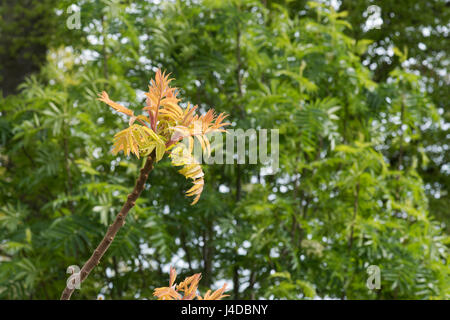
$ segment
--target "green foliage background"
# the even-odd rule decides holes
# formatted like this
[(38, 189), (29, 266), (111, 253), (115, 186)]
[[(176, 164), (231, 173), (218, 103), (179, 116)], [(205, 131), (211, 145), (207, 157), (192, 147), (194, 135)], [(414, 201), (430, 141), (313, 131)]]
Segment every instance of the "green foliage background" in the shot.
[[(167, 284), (169, 265), (175, 266), (181, 277), (202, 271), (201, 289), (229, 283), (232, 299), (311, 299), (315, 298), (352, 299), (449, 299), (450, 291), (448, 252), (449, 239), (448, 190), (448, 70), (447, 44), (449, 7), (444, 1), (379, 1), (383, 22), (381, 28), (364, 28), (369, 1), (341, 1), (337, 10), (328, 3), (297, 1), (212, 0), (194, 1), (78, 1), (82, 29), (69, 30), (66, 26), (67, 10), (73, 1), (49, 1), (14, 4), (8, 0), (0, 7), (2, 39), (0, 49), (3, 96), (0, 101), (0, 299), (57, 299), (65, 285), (68, 265), (82, 265), (88, 258), (134, 185), (142, 160), (111, 155), (112, 136), (127, 123), (95, 98), (104, 89), (114, 99), (137, 111), (144, 102), (143, 92), (158, 66), (171, 72), (185, 100), (229, 114), (233, 129), (263, 128), (280, 130), (280, 170), (274, 175), (267, 175), (263, 164), (204, 165), (206, 187), (198, 204), (192, 207), (183, 193), (189, 184), (167, 160), (158, 163), (144, 192), (101, 263), (75, 293), (73, 299), (93, 299), (102, 293), (106, 299), (152, 298), (153, 289)], [(380, 266), (382, 290), (372, 291), (366, 287), (368, 265)], [(33, 21), (33, 32), (28, 32), (22, 21)], [(24, 63), (30, 64), (23, 73), (16, 70)], [(424, 27), (431, 29), (429, 36), (419, 34)], [(21, 85), (14, 92), (8, 79)], [(418, 42), (424, 44), (427, 50), (417, 49)]]

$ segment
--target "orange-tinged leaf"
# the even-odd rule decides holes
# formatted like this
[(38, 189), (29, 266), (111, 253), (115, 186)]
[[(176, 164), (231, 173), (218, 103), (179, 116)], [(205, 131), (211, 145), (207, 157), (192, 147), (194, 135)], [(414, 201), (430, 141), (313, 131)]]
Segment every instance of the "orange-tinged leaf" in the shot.
[(196, 295), (196, 294), (198, 287), (199, 282), (201, 278), (201, 273), (197, 273), (192, 276), (188, 277), (181, 283), (177, 286), (177, 290), (180, 291), (184, 292), (184, 295), (183, 300), (189, 300), (193, 299)]
[(160, 101), (160, 105), (164, 107), (164, 108), (160, 110), (162, 113), (163, 109), (165, 112), (172, 112), (177, 118), (181, 120), (181, 118), (183, 115), (183, 110), (179, 107), (178, 102), (180, 100), (174, 97), (169, 97), (171, 98), (165, 98)]
[(169, 286), (171, 287), (173, 286), (177, 275), (175, 268), (174, 269), (171, 265), (170, 270)]
[(224, 285), (213, 293), (211, 295), (211, 290), (208, 290), (203, 298), (199, 297), (200, 300), (220, 300), (224, 297), (230, 296), (228, 295), (223, 295), (223, 294), (226, 290), (227, 284), (225, 283)]
[(197, 139), (200, 143), (201, 147), (203, 151), (206, 149), (206, 146), (202, 135), (195, 135), (195, 139), (196, 137)]
[(194, 164), (190, 165), (184, 165), (186, 166), (182, 169), (178, 171), (187, 178), (191, 178), (194, 180), (204, 176), (204, 174), (201, 168), (198, 164)]
[(140, 115), (136, 117), (137, 120), (141, 120), (146, 122), (149, 123), (150, 123), (150, 121), (148, 117), (144, 115)]
[(156, 288), (154, 291), (153, 295), (159, 298), (157, 299), (159, 300), (179, 300), (181, 296), (180, 295), (180, 294), (175, 291), (172, 287), (162, 287), (160, 288)]
[(204, 182), (202, 181), (194, 181), (194, 186), (192, 186), (187, 192), (186, 190), (186, 195), (188, 196), (192, 196), (198, 194), (203, 188)]
[(195, 196), (194, 201), (190, 204), (192, 205), (196, 204), (199, 200), (200, 197), (203, 190), (204, 182), (204, 174), (201, 167), (184, 144), (180, 144), (172, 150), (170, 156), (172, 160), (172, 164), (176, 166), (185, 166), (178, 172), (188, 178), (192, 179), (194, 184), (186, 193), (187, 196)]
[(159, 161), (163, 157), (165, 149), (165, 143), (163, 139), (147, 127), (138, 124), (134, 124), (126, 129), (121, 131), (114, 136), (113, 154), (117, 154), (118, 152), (123, 150), (124, 154), (128, 156), (131, 153), (135, 154), (139, 159), (141, 152), (145, 155), (149, 155), (156, 147), (156, 161)]
[(108, 95), (104, 90), (99, 96), (98, 100), (104, 102), (110, 106), (114, 109), (129, 116), (133, 116), (133, 111), (111, 100), (110, 99)]

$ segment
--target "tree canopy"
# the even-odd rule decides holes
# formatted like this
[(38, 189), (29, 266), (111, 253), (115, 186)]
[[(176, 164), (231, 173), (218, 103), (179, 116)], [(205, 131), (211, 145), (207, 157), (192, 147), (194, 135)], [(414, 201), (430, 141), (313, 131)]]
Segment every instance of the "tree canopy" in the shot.
[[(449, 5), (442, 1), (379, 1), (381, 25), (368, 25), (370, 1), (307, 2), (303, 1), (210, 0), (192, 1), (79, 1), (77, 5), (65, 0), (28, 4), (27, 15), (8, 15), (14, 21), (1, 20), (0, 63), (1, 78), (0, 113), (0, 299), (57, 299), (66, 283), (68, 266), (84, 264), (118, 213), (145, 160), (112, 152), (114, 135), (128, 122), (96, 98), (102, 91), (136, 115), (146, 105), (146, 89), (158, 68), (170, 72), (183, 97), (197, 105), (202, 114), (212, 108), (229, 114), (230, 129), (279, 130), (279, 170), (273, 174), (264, 162), (202, 165), (206, 180), (201, 198), (194, 207), (184, 193), (191, 185), (166, 158), (160, 161), (101, 263), (74, 294), (73, 299), (92, 299), (102, 294), (106, 299), (151, 299), (155, 288), (166, 286), (171, 265), (181, 278), (201, 272), (200, 290), (219, 289), (227, 282), (231, 299), (450, 299), (448, 187), (448, 58), (445, 38), (448, 34)], [(376, 265), (381, 269), (381, 290), (371, 290), (366, 286), (368, 266)], [(81, 29), (69, 29), (65, 21), (76, 11), (80, 12)], [(26, 4), (14, 6), (8, 1), (0, 5), (2, 17), (12, 10), (25, 10)], [(20, 25), (23, 20), (33, 21), (33, 35), (24, 30), (11, 31), (11, 26)], [(9, 75), (18, 71), (24, 59), (26, 67), (9, 82)], [(21, 38), (2, 37), (9, 32), (21, 33)]]

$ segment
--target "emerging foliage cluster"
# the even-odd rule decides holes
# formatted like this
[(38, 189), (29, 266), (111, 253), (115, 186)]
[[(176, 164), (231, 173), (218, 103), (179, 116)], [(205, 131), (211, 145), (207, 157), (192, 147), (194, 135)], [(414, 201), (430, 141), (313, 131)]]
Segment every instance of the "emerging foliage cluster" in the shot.
[[(158, 69), (146, 95), (146, 106), (141, 110), (148, 111), (148, 117), (144, 115), (135, 116), (131, 110), (111, 100), (104, 90), (100, 96), (99, 100), (106, 103), (117, 111), (130, 117), (129, 122), (129, 128), (119, 132), (114, 137), (113, 155), (122, 150), (127, 156), (132, 152), (139, 158), (149, 156), (154, 150), (156, 163), (161, 160), (165, 152), (169, 152), (172, 159), (172, 165), (185, 167), (178, 171), (187, 178), (192, 179), (194, 185), (185, 193), (189, 196), (195, 196), (192, 205), (198, 202), (204, 186), (203, 172), (199, 164), (193, 156), (194, 136), (200, 142), (202, 149), (210, 154), (211, 150), (207, 134), (217, 132), (227, 132), (221, 128), (231, 123), (223, 123), (226, 116), (223, 112), (216, 116), (214, 110), (210, 109), (206, 114), (200, 116), (196, 114), (197, 105), (192, 107), (188, 104), (184, 110), (178, 105), (177, 88), (168, 86), (172, 80)], [(184, 139), (189, 139), (188, 149), (182, 144), (177, 143)], [(136, 121), (142, 123), (137, 125)]]

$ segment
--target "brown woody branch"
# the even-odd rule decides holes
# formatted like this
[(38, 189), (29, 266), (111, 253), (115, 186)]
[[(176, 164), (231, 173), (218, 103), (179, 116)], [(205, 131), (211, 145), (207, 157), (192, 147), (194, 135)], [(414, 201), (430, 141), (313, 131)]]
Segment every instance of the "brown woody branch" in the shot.
[[(99, 264), (100, 260), (111, 244), (120, 228), (125, 224), (126, 217), (131, 208), (134, 207), (136, 201), (140, 195), (144, 188), (144, 186), (149, 174), (152, 170), (155, 157), (155, 152), (151, 152), (153, 153), (148, 157), (144, 166), (141, 170), (132, 193), (129, 194), (126, 202), (112, 224), (110, 226), (106, 234), (87, 262), (84, 265), (80, 271), (80, 283), (82, 283), (88, 276), (95, 266)], [(61, 300), (69, 300), (74, 290), (66, 287), (61, 296)]]

